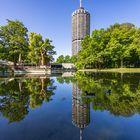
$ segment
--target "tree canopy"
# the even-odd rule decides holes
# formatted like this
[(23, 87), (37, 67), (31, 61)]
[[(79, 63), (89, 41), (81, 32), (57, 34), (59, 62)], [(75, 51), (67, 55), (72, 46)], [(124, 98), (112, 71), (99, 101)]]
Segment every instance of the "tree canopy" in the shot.
[(28, 33), (28, 29), (25, 27), (23, 23), (17, 20), (13, 21), (11, 20), (7, 20), (7, 25), (4, 26), (0, 26), (0, 59), (6, 60), (14, 62), (14, 64), (19, 63), (19, 64), (24, 63), (46, 65), (50, 63), (50, 62), (54, 60), (53, 55), (57, 53), (54, 51), (54, 47), (51, 40), (47, 38), (43, 39), (43, 38), (40, 34), (32, 32), (30, 33)]
[(0, 57), (1, 59), (5, 59), (13, 62), (16, 63), (20, 61), (21, 61), (21, 57), (25, 58), (26, 54), (27, 56), (28, 44), (28, 30), (24, 25), (23, 23), (17, 20), (13, 21), (9, 20), (7, 20), (7, 25), (3, 26), (0, 26)]
[(66, 55), (67, 56), (61, 55), (59, 57), (58, 55), (58, 59), (57, 57), (56, 63), (75, 63), (77, 61), (77, 57), (76, 56), (72, 56)]
[(94, 30), (91, 37), (90, 36), (86, 36), (82, 42), (82, 48), (77, 57), (77, 62), (76, 64), (77, 68), (110, 68), (129, 67), (139, 67), (140, 65), (139, 60), (140, 62), (140, 40), (139, 42), (140, 36), (140, 29), (135, 27), (133, 24), (128, 23), (125, 23), (121, 24), (115, 24), (106, 29)]
[(34, 63), (36, 64), (41, 63), (41, 65), (48, 64), (49, 64), (50, 61), (53, 61), (53, 55), (57, 53), (53, 50), (54, 48), (54, 47), (51, 43), (52, 41), (48, 39), (47, 38), (43, 40), (41, 35), (33, 32), (31, 32), (29, 36), (29, 50), (30, 50), (28, 54), (28, 58), (30, 62), (30, 63)]

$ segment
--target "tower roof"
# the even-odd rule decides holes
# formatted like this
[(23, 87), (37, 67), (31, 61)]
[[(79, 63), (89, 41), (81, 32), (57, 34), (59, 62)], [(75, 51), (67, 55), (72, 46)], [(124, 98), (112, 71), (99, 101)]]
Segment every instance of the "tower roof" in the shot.
[(72, 16), (76, 14), (82, 14), (82, 13), (90, 15), (88, 11), (85, 10), (82, 4), (82, 1), (84, 0), (80, 0), (80, 7), (72, 13)]
[(86, 14), (90, 15), (88, 11), (87, 11), (82, 7), (79, 8), (72, 13), (72, 16), (76, 14), (83, 14), (81, 13)]

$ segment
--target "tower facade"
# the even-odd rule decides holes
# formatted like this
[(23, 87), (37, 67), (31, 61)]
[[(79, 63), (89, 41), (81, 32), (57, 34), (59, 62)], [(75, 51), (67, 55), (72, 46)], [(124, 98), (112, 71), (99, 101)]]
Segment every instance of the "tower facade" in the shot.
[(80, 8), (79, 8), (75, 11), (72, 13), (72, 55), (77, 55), (78, 53), (81, 49), (81, 42), (85, 36), (90, 35), (90, 15), (82, 6), (82, 0), (80, 0)]

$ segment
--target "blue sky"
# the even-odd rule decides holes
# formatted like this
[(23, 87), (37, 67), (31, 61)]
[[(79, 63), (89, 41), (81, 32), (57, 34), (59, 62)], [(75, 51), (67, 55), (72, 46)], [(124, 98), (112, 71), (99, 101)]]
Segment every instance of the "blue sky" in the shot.
[[(73, 11), (79, 7), (79, 1), (81, 0), (0, 0), (0, 25), (5, 25), (6, 23), (6, 19), (10, 19), (13, 20), (17, 19), (23, 22), (26, 27), (28, 28), (29, 32), (34, 32), (39, 33), (45, 38), (50, 38), (53, 42), (56, 48), (54, 49), (57, 51), (57, 55), (61, 55), (61, 54), (65, 55), (67, 54), (71, 55), (71, 15)], [(140, 27), (140, 0), (83, 0), (83, 4), (85, 8), (85, 9), (89, 11), (91, 15), (91, 31), (95, 29), (104, 28), (108, 27), (113, 24), (116, 23), (130, 22), (135, 24), (138, 27)]]

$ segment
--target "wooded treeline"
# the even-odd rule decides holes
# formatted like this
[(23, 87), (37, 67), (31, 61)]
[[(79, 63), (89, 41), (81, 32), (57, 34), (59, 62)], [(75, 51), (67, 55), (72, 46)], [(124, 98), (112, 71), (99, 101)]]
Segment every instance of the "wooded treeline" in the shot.
[(57, 58), (55, 63), (75, 63), (77, 59), (77, 57), (75, 56), (65, 55), (67, 56), (61, 55), (59, 56), (57, 57), (59, 58)]
[(77, 57), (77, 60), (76, 65), (78, 69), (93, 68), (111, 68), (130, 67), (140, 67), (140, 28), (134, 27), (136, 26), (130, 23), (124, 23), (122, 24), (115, 24), (106, 29), (94, 30), (91, 37), (90, 36), (86, 36), (82, 42), (82, 49), (79, 53)]

